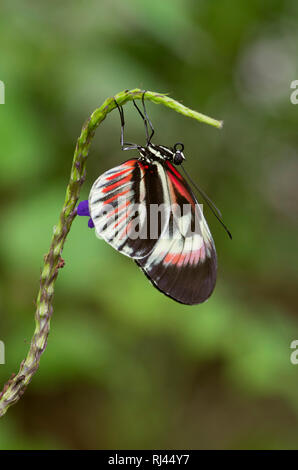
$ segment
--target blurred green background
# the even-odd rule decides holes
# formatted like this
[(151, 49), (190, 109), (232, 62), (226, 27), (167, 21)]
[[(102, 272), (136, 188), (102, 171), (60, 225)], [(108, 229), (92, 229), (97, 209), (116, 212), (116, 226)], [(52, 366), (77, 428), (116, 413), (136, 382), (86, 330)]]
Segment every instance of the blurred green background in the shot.
[[(6, 345), (6, 365), (0, 365), (1, 385), (17, 370), (28, 349), (34, 326), (34, 301), (44, 254), (48, 249), (53, 228), (63, 203), (75, 144), (83, 122), (105, 98), (124, 89), (138, 87), (166, 93), (197, 110), (226, 122), (222, 131), (177, 115), (169, 109), (149, 103), (148, 110), (156, 129), (155, 143), (170, 145), (178, 141), (184, 142), (188, 169), (194, 179), (220, 207), (233, 235), (232, 243), (207, 208), (205, 212), (216, 243), (220, 265), (216, 290), (207, 303), (192, 307), (177, 304), (154, 289), (132, 261), (120, 255), (87, 228), (87, 219), (75, 219), (64, 250), (65, 267), (57, 280), (51, 331), (47, 348), (39, 370), (22, 399), (0, 421), (0, 449), (93, 449), (190, 448), (197, 449), (298, 448), (298, 366), (290, 364), (291, 342), (298, 338), (297, 297), (297, 242), (298, 108), (290, 102), (290, 83), (298, 77), (297, 42), (298, 3), (294, 0), (247, 1), (167, 0), (39, 1), (2, 0), (0, 20), (0, 79), (6, 84), (6, 104), (0, 107), (0, 190), (1, 196), (0, 257), (0, 338)], [(100, 174), (129, 157), (119, 149), (120, 116), (113, 111), (98, 130), (92, 146), (82, 198), (87, 198), (91, 185)], [(125, 105), (127, 140), (144, 143), (144, 128), (131, 103)]]

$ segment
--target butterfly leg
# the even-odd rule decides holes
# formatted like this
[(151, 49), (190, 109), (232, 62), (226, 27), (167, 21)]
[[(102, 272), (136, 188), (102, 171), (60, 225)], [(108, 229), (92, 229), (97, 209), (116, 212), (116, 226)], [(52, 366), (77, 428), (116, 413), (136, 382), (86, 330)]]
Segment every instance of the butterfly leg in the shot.
[[(144, 98), (146, 91), (144, 91), (142, 97), (142, 102), (144, 111), (144, 115), (137, 105), (134, 99), (133, 102), (133, 103), (143, 120), (144, 122), (146, 132), (146, 136), (147, 146), (149, 145), (154, 134), (154, 129), (152, 124), (148, 116), (144, 102)], [(151, 132), (150, 137), (149, 134), (148, 125), (149, 125)]]
[(146, 141), (147, 145), (148, 145), (150, 141), (149, 136), (148, 126), (146, 117), (144, 115), (140, 109), (139, 108), (134, 99), (133, 102), (133, 103), (135, 107), (140, 115), (144, 123), (146, 134)]
[(146, 118), (148, 123), (151, 130), (151, 134), (150, 135), (148, 144), (149, 143), (150, 143), (154, 134), (155, 131), (151, 121), (147, 113), (145, 103), (145, 99), (146, 89), (143, 93), (142, 97), (142, 101), (144, 112), (144, 114)]
[(121, 150), (125, 150), (138, 149), (138, 145), (136, 144), (135, 144), (124, 142), (124, 129), (125, 123), (124, 116), (123, 107), (118, 104), (115, 98), (114, 97), (114, 101), (118, 109), (120, 115), (121, 127), (121, 133), (120, 138)]

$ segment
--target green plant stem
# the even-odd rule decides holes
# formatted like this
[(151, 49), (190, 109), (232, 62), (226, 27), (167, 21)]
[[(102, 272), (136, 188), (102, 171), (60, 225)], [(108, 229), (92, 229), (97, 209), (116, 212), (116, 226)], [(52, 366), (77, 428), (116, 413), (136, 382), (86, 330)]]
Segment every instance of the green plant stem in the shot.
[[(69, 182), (66, 191), (65, 201), (61, 211), (58, 223), (54, 228), (49, 252), (44, 256), (44, 265), (42, 271), (39, 290), (36, 302), (35, 323), (35, 329), (27, 356), (21, 363), (18, 373), (13, 375), (5, 385), (0, 395), (0, 417), (4, 415), (10, 406), (16, 403), (23, 394), (39, 366), (41, 356), (47, 345), (51, 317), (53, 312), (52, 301), (54, 293), (54, 287), (59, 269), (63, 267), (63, 261), (61, 257), (65, 241), (76, 214), (76, 206), (79, 196), (81, 187), (85, 179), (86, 169), (86, 162), (90, 146), (97, 127), (105, 118), (109, 112), (116, 108), (115, 99), (119, 105), (123, 105), (127, 102), (136, 99), (142, 99), (143, 91), (139, 89), (123, 91), (105, 101), (102, 106), (95, 110), (84, 125), (76, 144)], [(221, 129), (223, 123), (188, 108), (178, 102), (163, 94), (147, 91), (144, 98), (158, 104), (162, 104), (185, 116), (189, 117)]]

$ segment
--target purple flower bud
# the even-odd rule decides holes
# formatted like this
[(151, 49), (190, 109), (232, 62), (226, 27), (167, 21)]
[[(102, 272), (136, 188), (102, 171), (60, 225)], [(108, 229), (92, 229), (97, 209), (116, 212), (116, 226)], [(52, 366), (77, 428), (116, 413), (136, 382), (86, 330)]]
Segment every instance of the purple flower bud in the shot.
[(80, 202), (77, 207), (77, 214), (80, 216), (88, 216), (89, 218), (88, 223), (88, 227), (90, 228), (94, 228), (94, 224), (90, 216), (89, 208), (88, 204), (88, 200), (84, 200)]
[(88, 202), (88, 200), (82, 200), (77, 207), (77, 214), (80, 216), (88, 216), (90, 217), (89, 207)]
[(92, 229), (93, 227), (94, 229), (94, 224), (91, 218), (89, 218), (88, 223), (88, 227)]

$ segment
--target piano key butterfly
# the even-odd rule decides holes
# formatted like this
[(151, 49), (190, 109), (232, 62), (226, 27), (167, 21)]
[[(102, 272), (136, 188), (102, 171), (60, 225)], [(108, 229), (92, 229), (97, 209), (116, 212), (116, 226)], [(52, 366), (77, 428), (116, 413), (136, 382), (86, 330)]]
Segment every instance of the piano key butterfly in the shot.
[[(90, 217), (88, 225), (95, 228), (96, 235), (103, 239), (115, 249), (134, 260), (154, 286), (166, 295), (178, 302), (190, 305), (202, 303), (210, 297), (216, 284), (217, 259), (215, 246), (201, 207), (187, 181), (177, 169), (185, 160), (183, 143), (176, 143), (172, 148), (151, 143), (154, 131), (145, 106), (145, 91), (142, 97), (143, 113), (133, 100), (133, 103), (144, 122), (146, 134), (146, 146), (124, 142), (124, 109), (115, 102), (120, 114), (121, 124), (121, 150), (134, 150), (138, 152), (137, 157), (130, 159), (118, 166), (107, 171), (96, 180), (91, 189), (88, 201), (82, 201), (77, 208), (78, 215), (86, 215)], [(230, 233), (221, 220), (221, 214), (204, 192), (196, 187), (211, 209), (231, 237)]]

